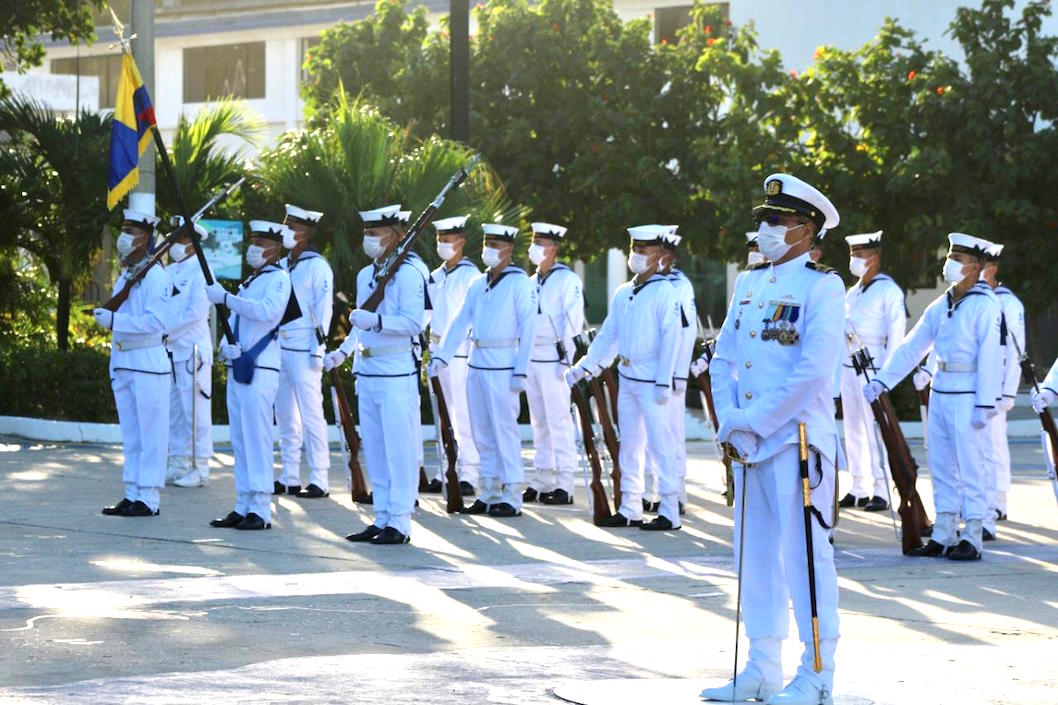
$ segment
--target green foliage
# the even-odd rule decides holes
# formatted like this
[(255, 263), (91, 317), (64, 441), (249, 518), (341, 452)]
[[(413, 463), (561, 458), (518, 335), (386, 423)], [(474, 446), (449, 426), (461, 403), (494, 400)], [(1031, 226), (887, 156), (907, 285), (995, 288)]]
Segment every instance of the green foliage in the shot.
[[(75, 44), (95, 40), (92, 8), (102, 8), (104, 0), (14, 0), (0, 5), (0, 56), (4, 64), (11, 65), (20, 73), (42, 63), (45, 53), (38, 37), (47, 34), (54, 40), (65, 40)], [(0, 98), (5, 94), (4, 84), (0, 81)]]
[(0, 395), (0, 414), (64, 420), (95, 422), (116, 422), (116, 413), (109, 383), (109, 353), (89, 348), (76, 347), (63, 351), (36, 346), (20, 347), (4, 345), (0, 350), (0, 388), (4, 389), (4, 394)]

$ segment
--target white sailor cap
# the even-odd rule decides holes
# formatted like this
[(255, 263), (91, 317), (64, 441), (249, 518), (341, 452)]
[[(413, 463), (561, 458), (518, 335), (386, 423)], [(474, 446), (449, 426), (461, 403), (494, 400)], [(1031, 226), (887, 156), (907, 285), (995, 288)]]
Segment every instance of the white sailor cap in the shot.
[(366, 211), (360, 211), (359, 214), (365, 226), (369, 228), (398, 224), (401, 210), (401, 204), (396, 204)]
[(400, 224), (405, 225), (410, 221), (411, 216), (412, 212), (409, 210), (402, 210), (398, 212), (398, 219)]
[(433, 221), (434, 228), (438, 234), (461, 234), (465, 232), (467, 221), (470, 215), (456, 216)]
[(317, 225), (323, 214), (322, 212), (312, 211), (298, 207), (292, 204), (285, 204), (286, 216), (287, 220), (294, 220), (307, 225)]
[(251, 238), (263, 238), (273, 240), (278, 242), (282, 242), (285, 234), (294, 235), (293, 230), (284, 224), (262, 220), (250, 220), (249, 225)]
[(567, 231), (566, 227), (544, 222), (532, 222), (531, 229), (536, 236), (551, 239), (557, 241), (562, 241)]
[(663, 244), (663, 236), (670, 232), (669, 226), (654, 224), (648, 224), (626, 228), (634, 244), (647, 245), (659, 245)]
[(849, 235), (844, 238), (851, 251), (863, 248), (877, 248), (881, 246), (883, 231), (880, 230), (872, 233), (864, 233)]
[(837, 210), (827, 197), (808, 183), (788, 174), (777, 173), (769, 176), (764, 180), (765, 201), (753, 209), (752, 214), (760, 221), (768, 212), (787, 213), (796, 213), (810, 218), (820, 231), (819, 240), (823, 237), (822, 228), (831, 229), (838, 226), (840, 219)]
[(986, 252), (986, 259), (990, 262), (998, 262), (1004, 249), (1004, 245), (996, 243), (992, 243)]
[(678, 225), (668, 225), (665, 232), (662, 235), (662, 245), (668, 249), (673, 250), (677, 249), (683, 237), (677, 234)]
[(484, 223), (482, 226), (483, 233), (486, 238), (495, 238), (513, 242), (519, 231), (517, 227), (494, 223)]
[(152, 232), (160, 220), (158, 217), (133, 209), (123, 209), (123, 220), (122, 225), (126, 225), (142, 229)]
[(968, 254), (982, 258), (986, 257), (989, 249), (994, 244), (986, 240), (968, 234), (955, 232), (949, 233), (948, 238), (951, 252)]
[(758, 241), (757, 239), (758, 235), (758, 231), (750, 231), (745, 233), (746, 243), (746, 247), (749, 248), (758, 247)]
[[(209, 235), (209, 231), (199, 223), (195, 222), (193, 226), (194, 230), (198, 235), (200, 240), (206, 240)], [(182, 227), (184, 223), (184, 217), (179, 215), (173, 215), (170, 221), (171, 226), (175, 229)]]

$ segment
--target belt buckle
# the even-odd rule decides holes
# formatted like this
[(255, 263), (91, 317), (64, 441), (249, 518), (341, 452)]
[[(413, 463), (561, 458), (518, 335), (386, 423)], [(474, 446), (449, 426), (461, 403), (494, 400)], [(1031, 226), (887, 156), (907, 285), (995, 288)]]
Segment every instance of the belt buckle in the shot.
[(114, 345), (117, 351), (124, 351), (123, 343), (120, 341), (116, 341), (115, 340)]

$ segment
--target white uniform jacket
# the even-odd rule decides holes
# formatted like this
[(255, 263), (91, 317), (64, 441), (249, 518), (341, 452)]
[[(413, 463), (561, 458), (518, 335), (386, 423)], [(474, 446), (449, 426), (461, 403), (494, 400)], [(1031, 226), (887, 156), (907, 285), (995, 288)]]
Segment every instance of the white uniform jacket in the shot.
[[(131, 288), (129, 296), (114, 314), (112, 327), (113, 335), (110, 360), (110, 372), (125, 370), (158, 374), (170, 374), (171, 367), (163, 342), (163, 337), (166, 331), (166, 320), (171, 288), (170, 279), (161, 266), (152, 266), (143, 278)], [(130, 272), (126, 268), (117, 279), (112, 293), (116, 294), (122, 290)]]
[(306, 250), (292, 263), (289, 257), (282, 260), (283, 269), (288, 272), (293, 293), (301, 312), (301, 317), (284, 323), (280, 328), (280, 348), (290, 351), (307, 352), (322, 355), (323, 346), (318, 342), (315, 329), (320, 328), (326, 337), (329, 330), (333, 311), (333, 272), (327, 261), (317, 251)]
[(936, 369), (932, 381), (932, 393), (974, 395), (974, 406), (992, 409), (1000, 395), (1000, 374), (1002, 355), (1000, 343), (1001, 309), (995, 294), (985, 282), (977, 282), (963, 298), (954, 303), (951, 288), (930, 304), (914, 327), (877, 376), (880, 382), (891, 389), (915, 367), (932, 346), (936, 356)]
[(685, 274), (680, 270), (673, 268), (669, 273), (667, 277), (675, 289), (678, 303), (680, 307), (680, 332), (674, 371), (674, 379), (687, 380), (694, 350), (694, 346), (698, 333), (698, 316), (693, 285)]
[[(262, 339), (277, 330), (286, 311), (291, 291), (290, 279), (286, 271), (274, 264), (269, 264), (249, 276), (240, 286), (236, 295), (225, 296), (225, 304), (230, 311), (229, 323), (234, 333), (238, 322), (237, 340), (245, 354)], [(280, 348), (277, 338), (273, 338), (257, 357), (254, 367), (280, 371)], [(225, 365), (230, 368), (232, 364), (229, 360)]]
[(545, 275), (536, 272), (531, 278), (536, 289), (537, 301), (537, 311), (534, 348), (531, 358), (533, 362), (559, 362), (556, 342), (561, 340), (567, 353), (567, 359), (560, 361), (568, 364), (574, 349), (573, 338), (584, 329), (584, 302), (580, 277), (565, 264), (555, 263)]
[[(422, 330), (425, 313), (426, 285), (420, 270), (412, 263), (406, 260), (385, 286), (384, 295), (376, 312), (380, 317), (380, 327), (372, 330), (358, 330), (344, 342), (341, 349), (348, 354), (347, 344), (356, 346), (355, 375), (366, 377), (400, 377), (417, 374), (417, 363), (413, 354), (413, 346)], [(374, 293), (376, 265), (370, 264), (358, 272), (356, 288), (358, 308)]]
[[(845, 294), (846, 329), (856, 349), (863, 346), (868, 347), (874, 357), (875, 368), (880, 368), (888, 361), (905, 336), (907, 314), (904, 293), (888, 274), (878, 273), (865, 285), (859, 280)], [(847, 354), (844, 359), (845, 366), (852, 367), (851, 359)]]
[(718, 339), (710, 370), (717, 415), (722, 421), (731, 408), (745, 409), (746, 418), (753, 431), (762, 438), (756, 456), (748, 460), (759, 462), (772, 457), (786, 445), (798, 443), (798, 422), (806, 423), (809, 443), (832, 464), (838, 457), (838, 440), (834, 417), (833, 389), (834, 373), (844, 348), (845, 317), (843, 280), (831, 269), (814, 263), (806, 254), (778, 265), (767, 263), (750, 268), (740, 277)]
[(1047, 389), (1058, 395), (1058, 359), (1056, 359), (1045, 378), (1040, 384), (1040, 389)]
[(1004, 346), (1003, 357), (1003, 376), (1000, 395), (1012, 399), (1016, 398), (1021, 376), (1020, 360), (1018, 351), (1025, 351), (1026, 339), (1024, 309), (1023, 304), (1011, 290), (1003, 284), (999, 284), (994, 290), (1001, 307), (1003, 319), (1003, 326), (1001, 332), (1001, 342)]
[(448, 362), (458, 351), (469, 331), (472, 342), (468, 365), (471, 369), (488, 370), (511, 370), (514, 376), (526, 376), (534, 337), (537, 308), (535, 288), (524, 270), (509, 264), (491, 283), (488, 273), (480, 275), (471, 282), (464, 301), (443, 338), (437, 353), (438, 359)]
[[(431, 334), (431, 348), (438, 346), (466, 297), (470, 285), (474, 278), (480, 275), (480, 271), (470, 259), (464, 257), (450, 270), (443, 264), (431, 272), (428, 284), (428, 292), (433, 308), (430, 324)], [(454, 353), (454, 357), (465, 357), (469, 356), (470, 339), (468, 334)]]
[(676, 358), (676, 350), (680, 327), (679, 320), (680, 312), (676, 290), (664, 275), (655, 274), (646, 281), (637, 284), (634, 279), (619, 286), (612, 297), (609, 312), (580, 365), (595, 375), (619, 357), (618, 373), (623, 379), (654, 384), (671, 388)]
[(196, 257), (192, 256), (170, 264), (165, 270), (171, 281), (171, 296), (166, 313), (167, 347), (175, 362), (184, 362), (192, 357), (193, 348), (197, 344), (201, 358), (212, 359), (213, 343), (208, 321), (210, 304), (206, 296), (204, 275)]

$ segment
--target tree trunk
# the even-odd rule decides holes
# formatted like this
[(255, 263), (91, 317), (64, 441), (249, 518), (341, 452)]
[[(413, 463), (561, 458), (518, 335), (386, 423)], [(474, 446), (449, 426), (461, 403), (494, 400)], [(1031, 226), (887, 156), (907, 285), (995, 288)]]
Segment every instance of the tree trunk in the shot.
[(68, 278), (63, 278), (58, 280), (58, 297), (56, 317), (57, 325), (56, 335), (58, 349), (64, 351), (69, 350), (69, 336), (70, 306), (72, 283), (72, 279)]

